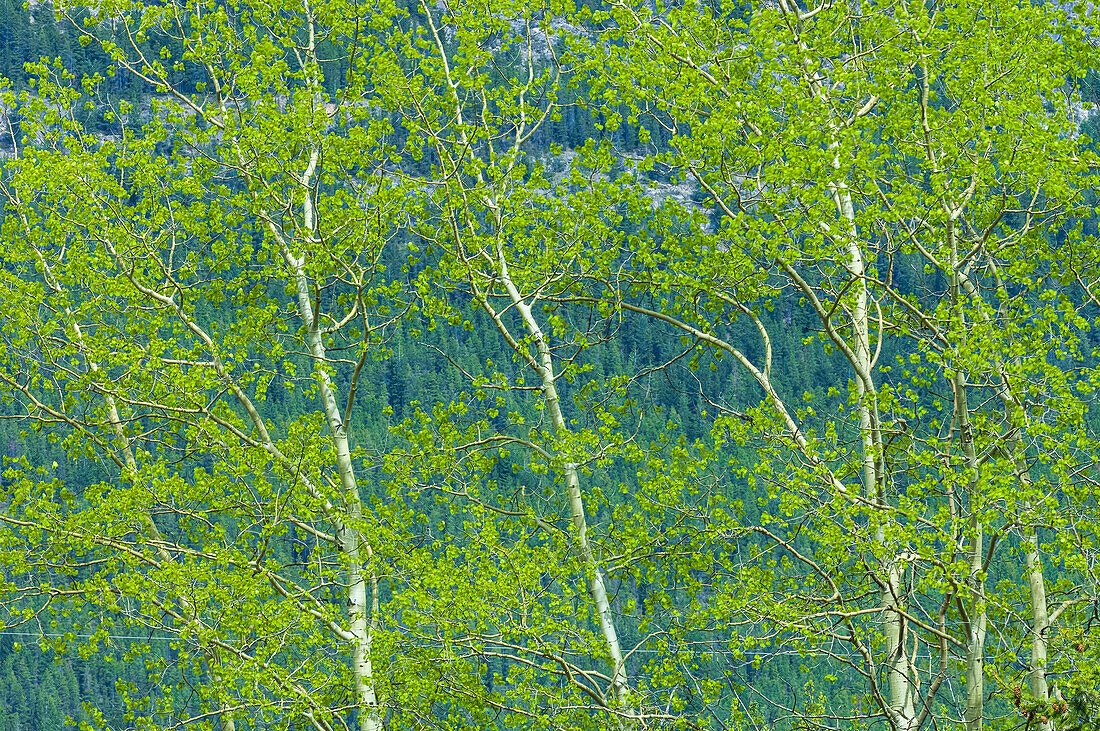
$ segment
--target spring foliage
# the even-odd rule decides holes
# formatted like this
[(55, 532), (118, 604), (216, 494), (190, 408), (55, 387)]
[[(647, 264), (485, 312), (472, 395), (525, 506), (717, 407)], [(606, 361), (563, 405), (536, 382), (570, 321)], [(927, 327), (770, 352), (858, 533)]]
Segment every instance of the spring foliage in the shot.
[(5, 413), (27, 431), (5, 461), (0, 539), (7, 626), (36, 632), (59, 658), (123, 658), (117, 713), (90, 694), (74, 719), (92, 727), (421, 728), (866, 727), (911, 731), (947, 723), (1040, 729), (1095, 725), (1097, 468), (1095, 316), (1100, 299), (1092, 175), (1100, 161), (1080, 129), (1098, 30), (1084, 9), (1017, 2), (760, 4), (543, 3), (166, 2), (102, 1), (58, 6), (84, 47), (103, 50), (111, 66), (77, 77), (63, 59), (30, 65), (25, 89), (2, 92), (12, 154), (3, 162), (0, 377)]

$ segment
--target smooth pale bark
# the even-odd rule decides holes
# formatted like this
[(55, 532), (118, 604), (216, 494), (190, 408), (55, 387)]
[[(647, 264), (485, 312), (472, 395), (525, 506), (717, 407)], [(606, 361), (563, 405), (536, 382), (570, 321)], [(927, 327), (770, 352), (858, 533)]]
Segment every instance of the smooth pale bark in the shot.
[(982, 731), (984, 719), (984, 648), (987, 629), (988, 614), (985, 605), (985, 593), (984, 580), (981, 575), (984, 550), (984, 526), (979, 520), (973, 520), (971, 528), (970, 573), (968, 583), (973, 600), (969, 631), (967, 639), (966, 678), (967, 697), (964, 724), (966, 731)]
[[(274, 444), (256, 407), (230, 375), (218, 355), (214, 341), (206, 331), (186, 313), (175, 296), (171, 296), (147, 287), (131, 276), (130, 281), (141, 293), (163, 306), (171, 308), (185, 326), (205, 344), (212, 358), (211, 363), (219, 378), (243, 407), (257, 431), (258, 439), (248, 441), (263, 449), (284, 466), (289, 466), (289, 461)], [(115, 397), (107, 393), (103, 396), (108, 407), (108, 424), (121, 446), (123, 462), (131, 477), (137, 474), (138, 465), (125, 430)], [(166, 549), (167, 543), (147, 511), (142, 511), (138, 517), (159, 561), (163, 564), (170, 563), (173, 559)], [(202, 649), (216, 687), (224, 687), (225, 680), (220, 670), (221, 659), (217, 649)], [(223, 731), (236, 731), (234, 717), (219, 697), (218, 725)], [(79, 323), (74, 321), (72, 325), (75, 337), (73, 343), (83, 350), (85, 346)], [(126, 270), (125, 264), (111, 242), (106, 241), (106, 247), (122, 271)], [(311, 711), (306, 716), (319, 731), (330, 731), (330, 727), (319, 721)], [(40, 260), (53, 288), (60, 291), (51, 274), (49, 264), (40, 255)], [(190, 602), (186, 596), (179, 594), (178, 599), (186, 613), (192, 614)], [(298, 479), (316, 496), (317, 491), (304, 476), (298, 474)], [(303, 698), (309, 694), (305, 689), (291, 684), (290, 689)], [(182, 288), (169, 277), (166, 281), (180, 296)], [(99, 364), (88, 358), (88, 367), (93, 372), (99, 372)], [(348, 634), (330, 623), (330, 627), (342, 638), (347, 639)], [(301, 607), (308, 614), (316, 618), (320, 617), (315, 608)], [(326, 505), (326, 514), (332, 515), (331, 506)], [(186, 616), (177, 616), (180, 621), (189, 622)], [(279, 591), (279, 584), (275, 582), (274, 587)], [(67, 310), (67, 315), (72, 316), (72, 312)]]
[[(628, 687), (624, 659), (601, 568), (595, 556), (587, 536), (587, 523), (577, 464), (570, 461), (563, 464), (563, 470), (575, 540), (588, 574), (588, 592), (595, 606), (600, 629), (613, 664), (612, 675), (612, 692), (614, 709), (624, 709)], [(502, 254), (499, 259), (501, 279), (514, 305), (521, 315), (525, 325), (535, 342), (539, 358), (532, 363), (538, 373), (545, 407), (557, 436), (568, 436), (569, 430), (560, 407), (560, 399), (556, 388), (553, 364), (549, 345), (541, 328), (533, 316), (529, 306), (512, 281)]]
[[(1032, 613), (1031, 640), (1031, 655), (1029, 669), (1029, 683), (1032, 696), (1044, 704), (1050, 700), (1051, 694), (1047, 679), (1048, 645), (1051, 627), (1061, 611), (1074, 603), (1067, 604), (1050, 614), (1036, 526), (1030, 523), (1025, 526), (1023, 546)], [(1017, 478), (1021, 486), (1029, 492), (1032, 485), (1030, 471), (1020, 452), (1020, 426), (1013, 425), (1009, 430), (1005, 440), (1008, 451), (1014, 458)], [(998, 396), (1005, 408), (1005, 423), (1014, 424), (1016, 414), (1024, 412), (1022, 405), (1012, 392), (1003, 362), (998, 362), (997, 366), (1000, 382), (997, 388)], [(963, 279), (962, 284), (968, 295), (979, 302), (981, 295), (968, 279)], [(1055, 727), (1051, 720), (1042, 721), (1040, 717), (1036, 731), (1050, 731)], [(1032, 502), (1028, 500), (1022, 505), (1022, 514), (1029, 517), (1032, 512)], [(999, 271), (994, 267), (998, 282), (1001, 282)], [(987, 316), (985, 323), (992, 326)]]
[[(851, 346), (846, 343), (829, 320), (831, 315), (822, 318), (831, 339), (838, 345), (855, 372), (855, 383), (857, 389), (865, 498), (872, 504), (884, 506), (889, 478), (885, 469), (881, 423), (873, 374), (876, 359), (870, 348), (870, 321), (866, 266), (860, 235), (855, 223), (855, 208), (849, 185), (839, 175), (844, 166), (839, 154), (839, 122), (829, 120), (831, 165), (839, 177), (826, 183), (837, 212), (837, 231), (822, 221), (821, 231), (843, 245), (847, 258), (842, 263), (851, 278), (854, 301), (850, 306)], [(895, 549), (887, 544), (884, 524), (876, 530), (875, 540), (885, 553), (881, 591), (890, 713), (892, 726), (899, 731), (909, 731), (916, 723), (916, 670), (906, 650), (905, 598), (902, 594), (900, 559), (889, 554)], [(824, 105), (830, 106), (829, 89), (801, 35), (805, 16), (797, 5), (786, 0), (779, 0), (779, 6), (796, 38), (799, 49), (804, 55), (802, 62), (805, 83), (812, 98)], [(860, 117), (872, 110), (879, 100), (872, 95), (858, 113)], [(810, 289), (803, 284), (799, 287), (805, 292)]]
[[(1037, 528), (1034, 524), (1028, 524), (1025, 528), (1023, 547), (1032, 612), (1031, 638), (1031, 655), (1028, 674), (1031, 696), (1044, 705), (1051, 701), (1060, 702), (1062, 698), (1057, 686), (1052, 690), (1047, 677), (1047, 673), (1050, 633), (1062, 612), (1080, 602), (1086, 601), (1089, 597), (1077, 597), (1062, 603), (1051, 612), (1048, 602)], [(1030, 488), (1031, 479), (1023, 460), (1018, 460), (1017, 467), (1021, 483)], [(1037, 731), (1052, 731), (1055, 727), (1053, 720), (1042, 721), (1038, 718)], [(1023, 515), (1031, 515), (1032, 507), (1030, 501), (1023, 505)]]
[[(855, 302), (850, 313), (853, 336), (851, 363), (856, 373), (865, 494), (869, 501), (884, 508), (887, 481), (881, 437), (881, 422), (877, 407), (877, 396), (873, 379), (874, 360), (870, 344), (870, 321), (866, 279), (867, 273), (859, 236), (855, 224), (854, 204), (847, 184), (840, 180), (829, 185), (847, 244), (848, 260), (843, 264), (854, 281)], [(880, 523), (874, 538), (886, 554), (885, 581), (881, 595), (883, 608), (890, 704), (895, 717), (893, 721), (898, 731), (909, 731), (917, 718), (915, 691), (916, 670), (907, 651), (906, 601), (903, 595), (900, 564), (896, 556), (890, 557), (893, 548), (886, 543), (885, 524)], [(841, 167), (839, 156), (833, 156), (833, 167), (838, 171)], [(835, 142), (830, 146), (835, 149), (839, 146)]]
[[(970, 608), (969, 616), (964, 618), (966, 649), (966, 703), (964, 715), (964, 728), (968, 731), (982, 731), (984, 719), (984, 650), (988, 617), (986, 606), (984, 570), (984, 526), (979, 513), (981, 506), (975, 503), (979, 481), (979, 464), (968, 403), (966, 373), (956, 369), (951, 379), (954, 403), (954, 417), (966, 468), (967, 485), (972, 513), (969, 521), (970, 543), (968, 550), (969, 569), (966, 583)], [(951, 295), (954, 315), (959, 324), (961, 348), (966, 345), (967, 325), (961, 307), (960, 267), (954, 225), (948, 227), (949, 234)]]
[[(1044, 702), (1049, 700), (1049, 689), (1046, 674), (1048, 655), (1048, 639), (1051, 622), (1049, 617), (1045, 584), (1040, 556), (1037, 532), (1034, 526), (1029, 526), (1025, 539), (1024, 548), (1026, 566), (1032, 607), (1031, 658), (1029, 677), (1032, 695), (1037, 699)], [(1052, 724), (1040, 722), (1040, 731), (1049, 731)]]
[[(884, 507), (885, 487), (888, 477), (882, 457), (881, 430), (872, 375), (874, 365), (870, 345), (870, 331), (865, 264), (854, 221), (854, 207), (850, 192), (844, 183), (836, 183), (831, 185), (839, 216), (847, 229), (843, 234), (848, 240), (848, 260), (844, 265), (854, 281), (855, 299), (851, 317), (854, 340), (852, 349), (855, 360), (851, 363), (857, 374), (855, 381), (858, 397), (865, 495), (868, 501)], [(894, 724), (899, 731), (909, 731), (917, 716), (914, 682), (916, 671), (906, 650), (906, 603), (902, 588), (901, 571), (897, 557), (888, 557), (893, 548), (887, 544), (884, 524), (880, 523), (875, 536), (876, 543), (886, 552), (885, 581), (881, 592), (890, 705), (895, 715)], [(834, 168), (840, 168), (840, 160), (834, 157)]]
[[(625, 712), (626, 696), (629, 688), (623, 654), (602, 571), (587, 535), (587, 518), (580, 483), (580, 471), (576, 462), (565, 461), (561, 469), (565, 482), (574, 540), (586, 568), (588, 593), (594, 604), (602, 637), (612, 663), (610, 707)], [(565, 438), (570, 432), (561, 410), (550, 346), (527, 301), (519, 291), (510, 275), (505, 255), (499, 245), (494, 257), (486, 253), (486, 259), (495, 260), (495, 268), (512, 304), (520, 314), (526, 329), (536, 345), (537, 357), (532, 357), (509, 333), (508, 327), (473, 283), (476, 297), (512, 349), (517, 352), (538, 375), (544, 404), (556, 436)], [(470, 141), (463, 126), (465, 117), (458, 84), (454, 81), (447, 51), (429, 5), (421, 1), (422, 9), (436, 46), (443, 75), (454, 103), (455, 120), (459, 123), (458, 136), (465, 155), (470, 146)], [(501, 211), (486, 177), (480, 169), (474, 173), (479, 185), (488, 187), (475, 194), (493, 215), (497, 231), (505, 229)], [(554, 106), (548, 105), (540, 117), (530, 120), (522, 117), (516, 127), (513, 152), (518, 153), (522, 143), (532, 135), (550, 115)], [(450, 159), (456, 171), (461, 167), (457, 158), (452, 157), (442, 138), (436, 136), (435, 141), (441, 159)], [(535, 71), (533, 55), (527, 57), (527, 84), (533, 83)], [(452, 214), (450, 224), (457, 243), (463, 240), (457, 221)], [(511, 164), (501, 179), (507, 179), (513, 169)], [(489, 140), (494, 136), (491, 130), (485, 129)]]
[(326, 355), (319, 327), (314, 317), (308, 293), (309, 282), (302, 258), (296, 259), (286, 252), (287, 259), (295, 269), (299, 291), (299, 315), (306, 326), (311, 355), (314, 359), (319, 393), (335, 445), (337, 468), (345, 506), (346, 522), (339, 529), (339, 540), (345, 557), (348, 574), (348, 612), (349, 630), (352, 637), (352, 671), (355, 694), (359, 708), (359, 726), (362, 731), (378, 731), (382, 726), (373, 682), (373, 669), (370, 655), (374, 626), (368, 607), (368, 582), (373, 584), (374, 577), (363, 563), (370, 560), (373, 551), (358, 529), (362, 519), (362, 505), (345, 426), (330, 378), (325, 368)]
[[(373, 668), (370, 653), (377, 615), (371, 615), (368, 606), (368, 582), (374, 587), (376, 579), (365, 565), (372, 557), (372, 550), (360, 531), (362, 504), (343, 415), (329, 374), (326, 368), (327, 358), (322, 332), (309, 295), (310, 281), (303, 257), (296, 257), (284, 243), (283, 256), (296, 280), (299, 316), (305, 326), (307, 342), (314, 365), (319, 394), (335, 446), (337, 470), (345, 506), (345, 522), (339, 529), (339, 540), (345, 557), (348, 574), (348, 612), (349, 630), (352, 637), (352, 673), (360, 731), (380, 731), (381, 715), (373, 681)], [(307, 169), (302, 177), (304, 230), (315, 238), (317, 233), (312, 199), (309, 193), (311, 179), (316, 170), (319, 151), (314, 147)], [(376, 599), (372, 599), (371, 606), (376, 607)]]
[[(883, 504), (888, 478), (883, 457), (882, 426), (877, 407), (877, 395), (872, 375), (877, 354), (870, 348), (870, 305), (866, 285), (867, 272), (859, 235), (855, 222), (855, 207), (848, 184), (839, 178), (826, 183), (837, 211), (838, 225), (836, 229), (823, 222), (820, 227), (826, 236), (841, 243), (847, 256), (842, 264), (854, 282), (852, 288), (854, 300), (849, 311), (853, 342), (848, 341), (832, 320), (833, 309), (821, 302), (812, 284), (806, 281), (789, 262), (777, 256), (779, 266), (811, 304), (822, 322), (826, 333), (851, 365), (856, 375), (865, 499), (872, 504)], [(887, 712), (893, 727), (901, 731), (912, 729), (918, 722), (916, 707), (917, 670), (905, 649), (906, 634), (905, 603), (902, 590), (900, 557), (885, 560), (881, 594), (888, 684)], [(627, 309), (654, 316), (730, 353), (751, 372), (768, 394), (799, 448), (805, 449), (806, 443), (782, 401), (771, 386), (768, 365), (762, 373), (735, 348), (710, 335), (667, 316), (643, 308), (623, 305)], [(809, 49), (799, 37), (796, 44), (805, 55), (803, 63), (804, 79), (812, 98), (829, 106), (828, 87), (816, 71)], [(803, 19), (801, 11), (787, 0), (779, 0), (779, 7), (789, 21), (791, 30), (799, 36)], [(733, 219), (736, 215), (703, 176), (696, 173), (696, 179), (723, 211)], [(832, 167), (836, 172), (844, 168), (838, 154), (838, 126), (833, 122), (829, 127), (834, 139), (828, 147), (833, 152)], [(861, 117), (874, 109), (879, 99), (872, 95), (855, 114)], [(885, 549), (885, 531), (881, 527), (874, 538)], [(833, 486), (843, 495), (848, 489), (832, 476)], [(693, 68), (705, 74), (706, 70), (693, 63)]]
[[(368, 681), (368, 685), (358, 683), (366, 712), (360, 714), (360, 727), (366, 731), (376, 731), (381, 726), (373, 689), (369, 684), (371, 673), (369, 662), (370, 640), (379, 616), (377, 586), (372, 575), (373, 610), (367, 627), (365, 582), (362, 576), (361, 555), (364, 550), (369, 561), (370, 549), (356, 531), (349, 537), (346, 532), (340, 538), (343, 549), (354, 554), (352, 589), (357, 591), (359, 611), (353, 605), (352, 614), (360, 621), (351, 623), (358, 634), (349, 632), (324, 618), (337, 637), (358, 646), (356, 679)], [(250, 437), (233, 427), (234, 432), (251, 445), (262, 448), (285, 467), (289, 462), (273, 442), (256, 407), (231, 376), (218, 356), (215, 342), (201, 326), (187, 315), (177, 298), (183, 290), (168, 276), (164, 285), (175, 292), (171, 295), (152, 289), (130, 275), (130, 283), (154, 302), (175, 312), (185, 326), (204, 343), (213, 360), (203, 365), (213, 368), (221, 381), (246, 411), (257, 432), (256, 437)], [(115, 397), (106, 392), (107, 423), (119, 445), (120, 463), (128, 480), (134, 480), (139, 468)], [(201, 648), (217, 694), (219, 728), (225, 731), (235, 731), (235, 720), (222, 696), (227, 682), (221, 671), (221, 658), (217, 649)], [(168, 545), (147, 511), (139, 511), (137, 517), (156, 558), (153, 567), (170, 563), (174, 560), (166, 549)], [(346, 485), (348, 477), (354, 485), (354, 475), (346, 435), (341, 428), (338, 441), (339, 468)], [(176, 598), (184, 611), (173, 615), (179, 622), (201, 628), (187, 596), (178, 594)], [(326, 375), (322, 390), (327, 397), (327, 412), (341, 418)], [(72, 320), (73, 344), (84, 351), (84, 339), (79, 323)], [(329, 731), (330, 727), (310, 710), (303, 714), (319, 731)], [(346, 520), (362, 516), (356, 489), (350, 510), (344, 515)], [(108, 240), (105, 248), (115, 259), (120, 271), (127, 271), (126, 263)], [(286, 687), (300, 697), (308, 697), (308, 690), (292, 683)], [(297, 477), (314, 496), (320, 494), (303, 475)], [(324, 617), (314, 608), (302, 606), (304, 613), (317, 619)], [(88, 357), (87, 366), (92, 373), (100, 371), (98, 363)], [(47, 279), (52, 282), (49, 263), (41, 259)], [(325, 512), (336, 521), (335, 511), (326, 501)], [(224, 426), (230, 426), (211, 413), (205, 415)], [(275, 581), (272, 586), (279, 592), (281, 586)], [(242, 660), (251, 660), (246, 654), (240, 653)], [(311, 342), (311, 350), (321, 342)], [(62, 290), (54, 283), (52, 287), (57, 291)]]
[[(856, 372), (865, 495), (868, 501), (884, 507), (885, 487), (888, 477), (882, 457), (881, 429), (872, 374), (874, 365), (870, 344), (870, 323), (864, 258), (854, 221), (854, 206), (847, 184), (839, 182), (830, 185), (839, 216), (845, 229), (842, 235), (848, 239), (848, 259), (844, 266), (854, 280), (855, 300), (851, 317), (853, 336), (851, 364)], [(899, 731), (906, 731), (912, 727), (917, 716), (914, 682), (916, 671), (906, 650), (906, 607), (898, 559), (886, 558), (885, 581), (881, 591), (890, 706), (895, 715), (894, 724)], [(875, 536), (876, 543), (888, 554), (893, 550), (887, 543), (884, 524), (880, 523)], [(840, 169), (840, 160), (834, 156), (834, 169)]]

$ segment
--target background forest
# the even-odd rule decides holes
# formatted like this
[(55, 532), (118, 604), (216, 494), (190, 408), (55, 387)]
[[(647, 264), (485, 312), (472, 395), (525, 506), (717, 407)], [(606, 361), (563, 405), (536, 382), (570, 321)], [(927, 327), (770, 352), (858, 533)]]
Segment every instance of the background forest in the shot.
[(4, 200), (0, 278), (0, 449), (4, 453), (0, 525), (0, 727), (283, 729), (486, 728), (940, 729), (1091, 729), (1100, 725), (1099, 422), (1100, 266), (1096, 211), (1098, 22), (1085, 4), (889, 2), (475, 2), (116, 0), (26, 5), (0, 0), (0, 192)]

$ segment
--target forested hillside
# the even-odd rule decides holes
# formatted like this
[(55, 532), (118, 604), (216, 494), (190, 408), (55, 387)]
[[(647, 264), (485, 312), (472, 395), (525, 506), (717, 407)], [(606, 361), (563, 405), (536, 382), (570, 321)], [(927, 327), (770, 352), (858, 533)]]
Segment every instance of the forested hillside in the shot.
[(1100, 30), (1083, 4), (822, 3), (415, 3), (76, 0), (59, 6), (0, 3), (3, 222), (0, 276), (0, 567), (0, 723), (6, 728), (406, 729), (487, 728), (1018, 729), (1084, 731), (1100, 725), (1099, 407), (1100, 285), (1093, 102)]

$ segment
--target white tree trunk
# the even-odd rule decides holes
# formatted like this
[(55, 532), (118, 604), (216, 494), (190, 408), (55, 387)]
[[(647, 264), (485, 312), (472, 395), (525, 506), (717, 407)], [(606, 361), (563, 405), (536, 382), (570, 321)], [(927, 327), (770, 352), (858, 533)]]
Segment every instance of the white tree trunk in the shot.
[[(296, 257), (284, 243), (283, 256), (296, 280), (299, 315), (305, 327), (307, 342), (313, 361), (318, 389), (335, 446), (337, 471), (341, 485), (345, 509), (345, 522), (339, 528), (339, 538), (348, 573), (348, 613), (349, 629), (352, 636), (352, 673), (360, 731), (380, 731), (381, 716), (373, 679), (373, 668), (370, 652), (377, 616), (371, 618), (367, 594), (368, 583), (374, 584), (374, 576), (364, 564), (373, 555), (370, 546), (361, 534), (362, 504), (344, 420), (327, 368), (327, 355), (320, 324), (314, 314), (314, 305), (309, 295), (311, 283), (305, 265), (305, 257)], [(318, 241), (309, 183), (316, 168), (319, 152), (315, 147), (303, 177), (303, 227), (310, 236)]]
[[(970, 542), (968, 553), (969, 567), (966, 583), (970, 613), (965, 621), (966, 639), (966, 705), (964, 715), (964, 728), (968, 731), (982, 731), (984, 719), (984, 652), (988, 615), (986, 608), (985, 583), (983, 565), (985, 548), (984, 527), (979, 514), (981, 507), (977, 500), (979, 485), (979, 465), (974, 433), (969, 410), (966, 371), (957, 368), (951, 380), (955, 411), (955, 424), (959, 432), (960, 444), (963, 453), (972, 514), (969, 522)], [(966, 346), (967, 325), (961, 309), (961, 272), (954, 227), (949, 225), (950, 271), (952, 306), (954, 316), (959, 322), (961, 346)]]
[(988, 616), (985, 605), (985, 590), (981, 572), (984, 553), (984, 527), (981, 522), (975, 521), (972, 523), (970, 575), (968, 583), (973, 597), (969, 636), (967, 638), (966, 681), (967, 697), (964, 724), (966, 731), (981, 731), (983, 727), (984, 711), (984, 648)]
[[(867, 294), (866, 267), (855, 221), (854, 205), (848, 185), (841, 180), (830, 185), (842, 230), (841, 235), (847, 242), (848, 259), (844, 264), (854, 283), (855, 300), (851, 312), (853, 338), (851, 362), (856, 374), (865, 495), (869, 502), (885, 507), (887, 481), (876, 392), (873, 381), (874, 358), (871, 351), (869, 302)], [(917, 717), (914, 680), (916, 672), (907, 650), (905, 609), (906, 605), (899, 559), (888, 557), (884, 572), (886, 579), (881, 598), (884, 618), (890, 705), (898, 731), (910, 731)], [(876, 532), (876, 542), (890, 553), (894, 548), (886, 545), (884, 526), (880, 526)], [(840, 159), (833, 157), (834, 169), (840, 170)]]
[[(1029, 670), (1031, 693), (1037, 699), (1044, 702), (1049, 700), (1049, 690), (1046, 674), (1048, 655), (1048, 641), (1051, 622), (1049, 617), (1045, 583), (1039, 550), (1037, 530), (1029, 525), (1024, 544), (1025, 559), (1032, 606), (1031, 661)], [(1038, 731), (1050, 731), (1052, 727), (1051, 722), (1039, 722)]]
[[(580, 485), (578, 464), (566, 461), (563, 468), (575, 542), (587, 569), (588, 590), (597, 612), (598, 623), (613, 665), (611, 701), (615, 709), (622, 709), (625, 704), (628, 685), (624, 659), (601, 568), (595, 556), (587, 536), (587, 521)], [(533, 316), (529, 307), (510, 278), (504, 258), (500, 260), (502, 282), (536, 344), (538, 355), (535, 365), (538, 371), (545, 407), (557, 436), (566, 436), (569, 430), (561, 410), (559, 397), (556, 387), (550, 349), (542, 330)]]

